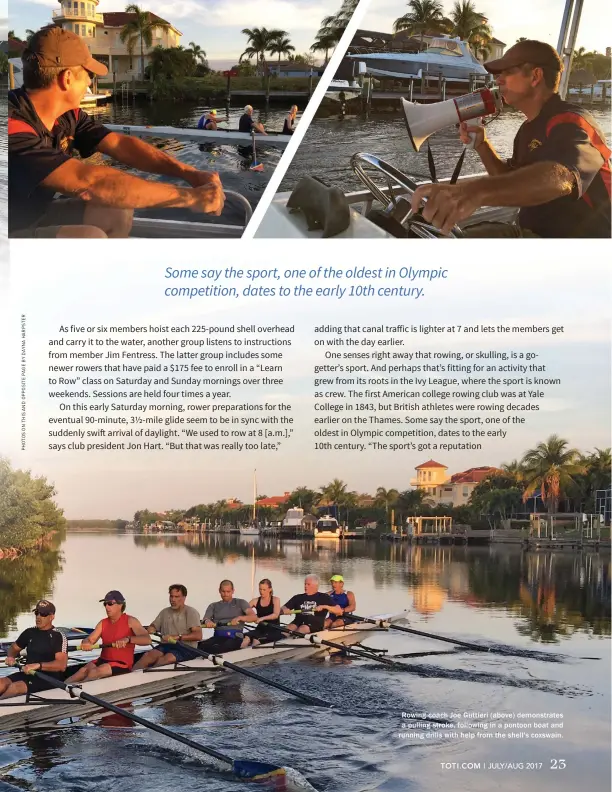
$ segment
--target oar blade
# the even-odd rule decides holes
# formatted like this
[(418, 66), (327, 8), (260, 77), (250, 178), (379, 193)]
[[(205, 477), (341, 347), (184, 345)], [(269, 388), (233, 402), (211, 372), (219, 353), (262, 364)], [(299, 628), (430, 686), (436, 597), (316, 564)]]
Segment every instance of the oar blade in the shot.
[(258, 164), (254, 164), (250, 167), (250, 171), (261, 172), (263, 172), (264, 168), (263, 164), (261, 163), (256, 163)]
[(234, 760), (233, 765), (233, 772), (239, 779), (269, 783), (270, 788), (276, 791), (283, 792), (287, 790), (285, 769), (276, 765), (250, 760)]

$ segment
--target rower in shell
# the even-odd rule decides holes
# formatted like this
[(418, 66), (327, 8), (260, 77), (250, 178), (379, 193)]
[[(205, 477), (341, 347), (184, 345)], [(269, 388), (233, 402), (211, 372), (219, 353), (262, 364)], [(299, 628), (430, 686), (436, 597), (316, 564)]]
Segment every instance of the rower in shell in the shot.
[(72, 683), (88, 681), (129, 673), (134, 666), (134, 650), (136, 645), (147, 646), (152, 643), (149, 633), (136, 618), (125, 613), (126, 600), (118, 590), (110, 590), (102, 600), (107, 616), (100, 621), (92, 633), (81, 643), (81, 650), (91, 651), (100, 639), (103, 647), (99, 658), (80, 669), (66, 681)]
[(169, 588), (169, 606), (163, 609), (146, 629), (151, 634), (161, 634), (163, 642), (142, 655), (134, 666), (132, 670), (140, 670), (153, 665), (157, 667), (193, 659), (198, 656), (190, 652), (186, 646), (176, 645), (177, 641), (195, 648), (202, 637), (201, 621), (199, 612), (193, 607), (186, 605), (187, 589), (183, 584), (172, 584)]
[(297, 612), (295, 620), (288, 625), (288, 629), (306, 634), (323, 630), (328, 613), (338, 616), (342, 616), (342, 608), (336, 604), (329, 594), (319, 592), (320, 581), (317, 575), (308, 575), (304, 582), (304, 593), (296, 595), (289, 600), (281, 609), (281, 613), (286, 614)]
[(357, 609), (355, 596), (353, 592), (344, 589), (344, 579), (342, 575), (336, 574), (330, 578), (332, 589), (329, 594), (334, 603), (342, 608), (342, 613), (339, 617), (326, 619), (325, 628), (335, 628), (345, 626), (346, 622), (343, 616), (353, 613)]
[(21, 671), (0, 679), (0, 698), (3, 699), (28, 693), (35, 694), (53, 687), (30, 672), (43, 671), (50, 676), (62, 680), (68, 661), (66, 637), (52, 626), (56, 611), (55, 606), (47, 600), (40, 600), (33, 611), (35, 618), (35, 627), (30, 627), (23, 631), (12, 645), (7, 649), (6, 666), (14, 666), (21, 651), (25, 649), (27, 662)]
[(215, 628), (213, 637), (200, 642), (198, 648), (208, 653), (221, 654), (241, 648), (244, 637), (244, 623), (257, 621), (257, 615), (246, 600), (234, 597), (235, 590), (231, 580), (222, 580), (219, 589), (221, 600), (212, 603), (207, 607), (204, 617), (204, 626), (208, 628)]
[(270, 643), (282, 639), (284, 635), (274, 627), (280, 624), (280, 615), (281, 609), (280, 598), (274, 596), (271, 580), (264, 578), (259, 582), (259, 597), (252, 599), (249, 603), (250, 608), (254, 609), (257, 615), (257, 627), (246, 635), (242, 644), (242, 648), (252, 645), (253, 647), (263, 643)]

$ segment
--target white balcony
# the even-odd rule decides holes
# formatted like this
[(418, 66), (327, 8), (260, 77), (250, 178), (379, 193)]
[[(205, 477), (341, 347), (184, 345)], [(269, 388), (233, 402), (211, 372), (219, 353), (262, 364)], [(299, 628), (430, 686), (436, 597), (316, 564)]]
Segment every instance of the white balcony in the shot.
[(73, 9), (63, 9), (59, 10), (54, 10), (51, 16), (55, 19), (72, 19), (93, 22), (99, 24), (103, 24), (104, 20), (102, 13), (89, 13)]

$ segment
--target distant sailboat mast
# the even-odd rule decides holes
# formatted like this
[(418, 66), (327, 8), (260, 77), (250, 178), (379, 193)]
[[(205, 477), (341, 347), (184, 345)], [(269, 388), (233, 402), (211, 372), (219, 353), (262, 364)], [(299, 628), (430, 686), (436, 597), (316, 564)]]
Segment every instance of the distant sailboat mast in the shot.
[(252, 520), (255, 525), (256, 519), (256, 512), (257, 492), (256, 473), (256, 469), (254, 469), (253, 482), (253, 501)]

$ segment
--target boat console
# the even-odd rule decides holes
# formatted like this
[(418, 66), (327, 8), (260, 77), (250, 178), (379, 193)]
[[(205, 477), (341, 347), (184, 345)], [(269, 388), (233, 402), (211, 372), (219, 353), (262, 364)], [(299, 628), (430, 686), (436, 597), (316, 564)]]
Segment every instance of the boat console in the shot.
[[(410, 177), (374, 155), (358, 152), (351, 159), (351, 166), (355, 174), (366, 188), (365, 192), (345, 195), (337, 188), (331, 187), (312, 177), (306, 177), (298, 183), (291, 194), (279, 193), (272, 202), (256, 234), (260, 238), (444, 238), (440, 231), (425, 221), (420, 213), (412, 213), (410, 199), (418, 184)], [(373, 179), (373, 172), (384, 177), (387, 186), (381, 186)], [(456, 226), (449, 236), (457, 238), (463, 236), (460, 228)], [(351, 206), (358, 203), (364, 204), (363, 213), (358, 212)], [(381, 209), (373, 208), (374, 200), (383, 205)]]

